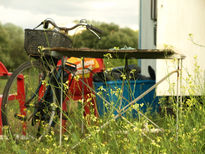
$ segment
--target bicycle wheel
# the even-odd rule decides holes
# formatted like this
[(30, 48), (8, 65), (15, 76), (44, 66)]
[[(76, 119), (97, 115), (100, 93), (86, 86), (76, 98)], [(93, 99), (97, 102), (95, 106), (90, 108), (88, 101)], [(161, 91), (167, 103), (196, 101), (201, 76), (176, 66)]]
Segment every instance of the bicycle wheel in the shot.
[[(7, 128), (11, 132), (12, 136), (18, 138), (22, 138), (22, 139), (30, 137), (34, 138), (39, 136), (45, 132), (39, 132), (46, 127), (42, 127), (42, 123), (41, 119), (35, 121), (35, 126), (32, 121), (36, 107), (42, 99), (45, 91), (45, 86), (40, 86), (42, 81), (46, 83), (49, 77), (46, 77), (47, 72), (45, 66), (39, 61), (32, 62), (26, 62), (18, 67), (13, 73), (12, 75), (8, 80), (3, 93), (2, 103), (1, 110), (3, 127), (3, 131), (6, 132)], [(47, 113), (49, 117), (48, 123), (51, 125), (53, 118), (54, 114), (54, 110), (49, 111), (53, 113)], [(43, 79), (44, 80), (40, 79), (40, 76), (44, 76)], [(10, 95), (13, 94), (15, 95)]]

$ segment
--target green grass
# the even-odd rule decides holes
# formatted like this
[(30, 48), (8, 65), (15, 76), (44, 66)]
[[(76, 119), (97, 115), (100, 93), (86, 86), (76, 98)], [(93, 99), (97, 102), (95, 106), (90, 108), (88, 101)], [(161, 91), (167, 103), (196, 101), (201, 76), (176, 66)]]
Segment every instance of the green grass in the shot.
[(3, 91), (7, 81), (6, 79), (1, 79), (0, 77), (0, 94), (3, 94)]
[[(62, 144), (63, 145), (59, 146), (59, 120), (56, 120), (56, 127), (52, 130), (50, 134), (46, 134), (41, 141), (32, 138), (25, 140), (12, 140), (10, 137), (9, 140), (0, 140), (0, 153), (91, 153), (164, 153), (205, 153), (205, 106), (203, 102), (205, 102), (205, 97), (201, 97), (201, 100), (195, 97), (191, 97), (183, 101), (183, 108), (179, 110), (179, 118), (178, 129), (177, 131), (176, 114), (176, 100), (171, 98), (168, 102), (162, 99), (160, 101), (162, 112), (153, 114), (146, 113), (145, 115), (152, 121), (164, 130), (155, 134), (145, 130), (151, 130), (156, 127), (144, 117), (140, 116), (134, 119), (129, 117), (125, 119), (121, 118), (112, 121), (113, 116), (111, 112), (102, 117), (96, 119), (92, 113), (90, 117), (83, 118), (82, 114), (82, 110), (76, 110), (68, 117), (66, 130), (63, 135)], [(84, 125), (84, 129), (83, 133), (81, 132), (82, 120)], [(167, 107), (172, 108), (173, 113), (168, 112)], [(13, 123), (17, 130), (21, 125)], [(116, 66), (120, 66), (118, 62), (116, 65), (108, 65), (111, 67)], [(146, 128), (145, 126), (147, 122), (148, 126)], [(6, 133), (9, 138), (9, 132)], [(109, 124), (105, 125), (109, 120)]]
[[(121, 119), (111, 121), (107, 126), (102, 129), (99, 128), (111, 118), (110, 116), (105, 116), (96, 120), (92, 115), (90, 118), (90, 123), (84, 127), (84, 134), (80, 130), (81, 124), (76, 118), (80, 115), (78, 114), (71, 118), (72, 123), (70, 122), (64, 135), (61, 148), (59, 145), (59, 138), (56, 133), (55, 135), (46, 135), (42, 141), (34, 140), (32, 139), (23, 141), (19, 140), (15, 142), (11, 140), (1, 140), (0, 152), (17, 153), (61, 153), (65, 152), (72, 153), (205, 153), (205, 118), (203, 118), (205, 114), (205, 106), (197, 101), (196, 98), (190, 98), (188, 101), (193, 103), (194, 106), (184, 108), (180, 113), (180, 117), (178, 135), (176, 129), (176, 119), (174, 114), (170, 114), (163, 112), (165, 114), (156, 114), (152, 116), (148, 114), (146, 115), (165, 131), (157, 133), (144, 132), (146, 136), (143, 135), (144, 124), (147, 122), (150, 129), (155, 127), (144, 118), (140, 117), (139, 119), (129, 119), (130, 123), (125, 120)], [(80, 144), (73, 149), (74, 146), (79, 143)], [(175, 110), (174, 105), (173, 108)]]

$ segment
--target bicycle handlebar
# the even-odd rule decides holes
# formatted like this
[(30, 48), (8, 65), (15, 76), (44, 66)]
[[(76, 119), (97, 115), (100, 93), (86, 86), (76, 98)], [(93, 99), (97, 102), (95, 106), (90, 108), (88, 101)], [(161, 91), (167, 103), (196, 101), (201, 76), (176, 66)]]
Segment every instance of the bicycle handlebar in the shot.
[(102, 30), (101, 30), (96, 27), (92, 25), (86, 25), (86, 28), (90, 29), (100, 34), (102, 34)]
[[(96, 27), (92, 25), (87, 24), (86, 20), (84, 19), (81, 20), (79, 24), (74, 25), (74, 26), (69, 28), (65, 27), (61, 27), (57, 26), (55, 22), (49, 19), (46, 19), (39, 24), (39, 25), (34, 28), (35, 29), (42, 25), (43, 25), (44, 30), (45, 29), (48, 29), (49, 24), (50, 24), (56, 28), (60, 31), (64, 31), (65, 33), (69, 33), (67, 32), (81, 26), (85, 26), (87, 29), (93, 33), (100, 39), (101, 38), (97, 35), (100, 34), (102, 34), (102, 30), (101, 30)], [(96, 34), (97, 32), (98, 34)]]

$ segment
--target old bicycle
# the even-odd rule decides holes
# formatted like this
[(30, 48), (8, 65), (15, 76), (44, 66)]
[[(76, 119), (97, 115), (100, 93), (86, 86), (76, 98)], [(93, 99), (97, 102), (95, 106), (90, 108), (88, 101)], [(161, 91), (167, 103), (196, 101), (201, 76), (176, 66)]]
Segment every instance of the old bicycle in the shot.
[[(84, 27), (91, 32), (97, 37), (100, 38), (98, 34), (101, 34), (101, 30), (98, 29), (92, 25), (88, 24), (85, 20), (81, 20), (80, 23), (70, 28), (62, 27), (57, 26), (51, 19), (47, 19), (42, 22), (34, 29), (25, 29), (25, 49), (27, 53), (32, 60), (24, 63), (17, 68), (9, 79), (4, 89), (1, 110), (2, 118), (2, 122), (4, 126), (4, 129), (9, 129), (12, 134), (19, 134), (28, 135), (34, 137), (39, 137), (49, 131), (51, 126), (54, 127), (59, 120), (60, 106), (60, 101), (67, 99), (67, 91), (72, 82), (76, 72), (77, 72), (76, 65), (65, 60), (64, 61), (65, 57), (53, 56), (47, 54), (48, 50), (45, 50), (46, 47), (63, 48), (72, 48), (72, 40), (67, 36), (68, 31), (72, 30), (79, 27)], [(10, 103), (8, 100), (9, 93), (16, 89), (16, 81), (20, 73), (24, 82), (23, 92), (19, 96), (18, 101)], [(69, 79), (70, 79), (67, 90), (64, 83)], [(68, 114), (64, 111), (64, 115), (61, 115), (64, 120), (67, 120), (66, 115)], [(36, 29), (43, 24), (43, 29)], [(64, 104), (64, 110), (68, 107)], [(85, 104), (85, 108), (89, 108)], [(60, 59), (60, 63), (62, 64), (58, 64)], [(20, 105), (16, 105), (17, 102)], [(49, 27), (50, 24), (52, 28)]]

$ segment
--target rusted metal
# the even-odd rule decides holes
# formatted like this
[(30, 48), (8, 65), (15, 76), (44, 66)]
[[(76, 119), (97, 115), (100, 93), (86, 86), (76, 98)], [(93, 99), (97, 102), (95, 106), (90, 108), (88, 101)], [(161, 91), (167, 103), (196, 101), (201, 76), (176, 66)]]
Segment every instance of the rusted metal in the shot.
[(42, 53), (44, 53), (50, 55), (55, 56), (82, 57), (102, 58), (110, 57), (111, 59), (114, 58), (114, 59), (121, 58), (119, 59), (128, 58), (147, 59), (173, 59), (174, 57), (178, 58), (176, 57), (186, 58), (182, 55), (178, 54), (172, 50), (167, 50), (169, 49), (164, 50), (154, 49), (143, 49), (125, 50), (119, 50), (101, 49), (97, 49), (79, 48), (70, 48), (58, 47), (56, 48), (43, 48)]

